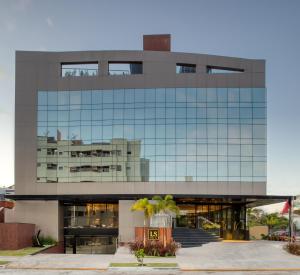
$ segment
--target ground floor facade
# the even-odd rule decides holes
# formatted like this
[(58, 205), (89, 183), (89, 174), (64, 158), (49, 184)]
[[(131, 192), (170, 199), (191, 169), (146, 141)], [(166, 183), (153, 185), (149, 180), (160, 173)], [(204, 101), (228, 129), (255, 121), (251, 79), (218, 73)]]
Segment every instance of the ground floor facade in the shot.
[[(66, 196), (30, 197), (18, 197), (14, 209), (6, 211), (6, 222), (32, 223), (36, 225), (36, 230), (41, 230), (41, 235), (50, 236), (61, 244), (62, 252), (69, 254), (114, 254), (118, 245), (130, 242), (135, 239), (135, 227), (140, 227), (144, 225), (144, 217), (142, 212), (132, 212), (131, 207), (135, 200), (143, 196), (102, 196), (98, 195), (86, 196)], [(180, 210), (179, 216), (173, 218), (172, 227), (177, 228), (182, 227), (206, 230), (212, 230), (221, 238), (243, 240), (249, 238), (246, 213), (247, 208), (272, 202), (284, 201), (286, 197), (279, 197), (263, 196), (257, 197), (235, 196), (191, 196), (178, 195), (173, 197)]]

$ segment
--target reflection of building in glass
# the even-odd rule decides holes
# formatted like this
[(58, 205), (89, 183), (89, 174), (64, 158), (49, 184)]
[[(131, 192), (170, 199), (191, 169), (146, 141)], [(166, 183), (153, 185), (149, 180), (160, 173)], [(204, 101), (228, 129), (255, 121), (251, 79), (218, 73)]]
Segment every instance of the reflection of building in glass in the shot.
[(58, 130), (57, 138), (38, 136), (37, 158), (38, 162), (37, 167), (37, 182), (90, 182), (113, 181), (149, 181), (149, 161), (140, 157), (141, 141), (128, 141), (125, 139), (112, 139), (111, 142), (84, 144), (82, 140), (61, 140), (61, 135)]
[[(59, 167), (49, 166), (48, 170), (60, 169), (54, 178), (58, 178), (57, 182), (88, 181), (97, 181), (97, 178), (86, 178), (89, 170), (103, 172), (99, 178), (100, 181), (154, 181), (209, 182), (213, 181), (244, 182), (266, 182), (266, 92), (264, 88), (197, 88), (152, 88), (72, 91), (38, 91), (37, 136), (48, 136), (48, 151), (58, 146), (70, 148), (71, 155), (65, 155), (66, 148), (58, 153), (58, 161), (67, 162), (72, 169), (68, 175), (63, 164)], [(122, 157), (116, 155), (115, 149), (109, 149), (113, 158), (118, 160), (117, 166), (108, 167), (104, 162), (95, 166), (90, 160), (95, 158), (102, 145), (104, 149), (113, 139), (120, 144), (110, 145), (122, 148)], [(79, 159), (83, 160), (80, 166), (71, 163)], [(141, 169), (143, 159), (147, 160), (148, 166)], [(126, 152), (126, 146), (136, 148), (131, 152)], [(50, 145), (55, 136), (58, 144)], [(105, 152), (101, 152), (104, 160), (108, 160)], [(46, 178), (42, 175), (38, 181), (44, 182)], [(84, 152), (76, 151), (81, 146)], [(86, 174), (80, 180), (80, 175)], [(68, 180), (68, 176), (75, 180)], [(129, 166), (123, 162), (129, 162)], [(110, 170), (113, 174), (107, 174)]]

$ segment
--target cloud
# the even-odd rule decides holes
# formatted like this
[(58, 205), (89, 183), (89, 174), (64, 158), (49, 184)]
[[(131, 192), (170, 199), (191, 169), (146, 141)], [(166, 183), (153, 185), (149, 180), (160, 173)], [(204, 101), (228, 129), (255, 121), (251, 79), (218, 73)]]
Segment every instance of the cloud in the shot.
[(46, 20), (46, 22), (49, 27), (53, 27), (54, 25), (54, 24), (51, 18), (49, 17), (47, 17)]

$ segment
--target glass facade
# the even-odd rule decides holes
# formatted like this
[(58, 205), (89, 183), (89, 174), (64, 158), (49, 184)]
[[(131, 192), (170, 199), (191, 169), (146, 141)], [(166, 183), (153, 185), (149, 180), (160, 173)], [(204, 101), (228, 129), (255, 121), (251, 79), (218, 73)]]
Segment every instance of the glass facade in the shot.
[(85, 203), (80, 205), (70, 205), (64, 207), (64, 228), (118, 228), (118, 204), (106, 203)]
[(131, 181), (266, 181), (266, 93), (264, 88), (159, 88), (155, 89), (131, 89), (68, 91), (38, 91), (37, 140), (37, 182), (76, 182)]
[(207, 221), (211, 222), (220, 226), (220, 234), (223, 236), (227, 231), (232, 233), (239, 230), (246, 230), (246, 209), (244, 205), (222, 204), (223, 203), (215, 204), (180, 204), (179, 202), (178, 206), (180, 210), (180, 214), (176, 218), (175, 227), (201, 228), (205, 230), (204, 223)]

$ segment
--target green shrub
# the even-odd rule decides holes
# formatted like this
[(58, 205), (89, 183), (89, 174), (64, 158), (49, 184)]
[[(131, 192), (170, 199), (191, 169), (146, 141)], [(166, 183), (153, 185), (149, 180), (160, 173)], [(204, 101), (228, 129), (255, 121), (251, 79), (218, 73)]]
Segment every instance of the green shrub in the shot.
[(208, 223), (206, 222), (202, 224), (202, 228), (205, 230), (215, 229), (219, 229), (220, 227), (220, 225), (212, 223)]
[(41, 244), (41, 245), (45, 246), (46, 245), (53, 245), (57, 244), (57, 241), (53, 238), (50, 236), (41, 236), (40, 235), (39, 240)]
[(142, 249), (147, 256), (158, 256), (162, 257), (175, 256), (177, 251), (180, 247), (180, 244), (173, 241), (165, 246), (164, 246), (162, 242), (156, 241), (152, 241), (146, 242), (146, 243), (145, 247), (142, 241), (137, 241), (129, 244), (131, 252), (134, 253)]
[(261, 235), (261, 239), (264, 240), (268, 240), (268, 235), (262, 234)]
[(143, 266), (143, 263), (145, 255), (144, 249), (140, 249), (136, 251), (135, 250), (134, 254), (137, 259), (137, 260), (139, 264), (139, 265)]

